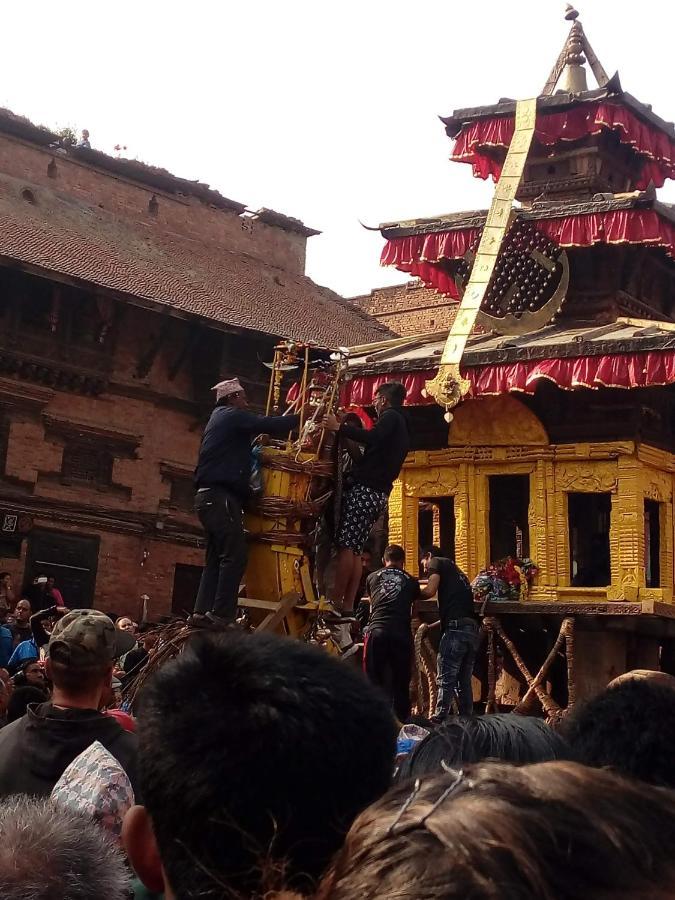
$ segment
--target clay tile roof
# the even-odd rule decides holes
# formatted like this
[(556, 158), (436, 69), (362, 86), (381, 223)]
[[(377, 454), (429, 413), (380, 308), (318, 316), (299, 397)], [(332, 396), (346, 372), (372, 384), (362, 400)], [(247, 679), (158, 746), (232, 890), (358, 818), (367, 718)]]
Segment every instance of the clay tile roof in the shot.
[(163, 232), (159, 226), (145, 226), (113, 217), (109, 212), (60, 197), (44, 187), (34, 187), (5, 176), (0, 177), (0, 255), (49, 271), (224, 324), (293, 339), (312, 341), (328, 347), (362, 343), (391, 335), (388, 329), (329, 289), (319, 286), (305, 276), (292, 274), (240, 253), (229, 252), (222, 247)]

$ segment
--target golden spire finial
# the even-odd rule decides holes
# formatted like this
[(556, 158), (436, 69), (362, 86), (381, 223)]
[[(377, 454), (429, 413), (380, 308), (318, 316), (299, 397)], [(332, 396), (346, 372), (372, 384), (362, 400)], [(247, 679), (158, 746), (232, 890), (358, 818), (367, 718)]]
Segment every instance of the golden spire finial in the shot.
[(576, 93), (588, 90), (584, 65), (586, 61), (584, 54), (584, 35), (583, 28), (578, 18), (579, 12), (568, 4), (565, 15), (565, 20), (573, 22), (569, 33), (564, 52), (565, 56), (565, 62), (560, 84), (561, 90)]

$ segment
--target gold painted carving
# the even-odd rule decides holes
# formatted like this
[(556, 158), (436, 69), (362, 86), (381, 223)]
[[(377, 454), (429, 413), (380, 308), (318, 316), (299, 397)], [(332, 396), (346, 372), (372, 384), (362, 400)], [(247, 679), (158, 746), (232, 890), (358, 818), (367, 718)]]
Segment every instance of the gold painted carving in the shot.
[(450, 446), (481, 447), (511, 446), (515, 447), (548, 445), (548, 437), (542, 423), (523, 403), (508, 395), (468, 400), (457, 410), (449, 432), (449, 442)]
[(406, 497), (436, 497), (453, 495), (457, 489), (458, 481), (456, 472), (449, 470), (438, 471), (432, 468), (421, 471), (417, 473), (409, 472), (405, 483), (404, 492)]
[(515, 195), (521, 180), (534, 133), (536, 118), (536, 98), (517, 102), (514, 132), (494, 195), (459, 311), (453, 323), (444, 348), (439, 369), (434, 379), (426, 382), (426, 388), (440, 406), (444, 406), (448, 411), (458, 405), (468, 392), (470, 384), (460, 373), (460, 364), (468, 338), (473, 330), (484, 297), (493, 275), (498, 255), (513, 216), (512, 206)]
[(558, 466), (556, 477), (558, 488), (568, 492), (616, 492), (618, 481), (618, 473), (615, 465), (601, 465), (594, 464), (586, 465), (581, 463)]

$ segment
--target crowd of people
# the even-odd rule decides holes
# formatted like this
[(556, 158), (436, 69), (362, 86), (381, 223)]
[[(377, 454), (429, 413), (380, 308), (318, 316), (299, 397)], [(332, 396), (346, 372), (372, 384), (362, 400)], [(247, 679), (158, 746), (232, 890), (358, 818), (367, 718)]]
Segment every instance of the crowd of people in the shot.
[[(669, 839), (675, 837), (675, 679), (660, 673), (631, 673), (572, 711), (555, 730), (540, 719), (513, 714), (449, 715), (438, 724), (413, 718), (424, 737), (401, 755), (401, 726), (386, 695), (356, 668), (309, 644), (266, 633), (192, 631), (183, 652), (148, 676), (127, 721), (117, 718), (113, 682), (122, 658), (138, 649), (134, 628), (93, 610), (73, 610), (57, 619), (49, 635), (42, 688), (27, 686), (13, 691), (48, 691), (0, 731), (0, 895), (7, 900), (78, 900), (82, 898), (314, 898), (320, 900), (399, 897), (546, 900), (675, 896), (675, 873)], [(12, 681), (2, 673), (3, 707)]]
[[(282, 434), (298, 424), (296, 416), (260, 417), (249, 411), (242, 385), (234, 378), (217, 385), (218, 403), (204, 434), (196, 477), (196, 509), (207, 535), (206, 567), (179, 653), (174, 653), (176, 630), (136, 625), (132, 619), (89, 609), (68, 609), (52, 578), (42, 574), (17, 597), (8, 573), (0, 573), (0, 892), (2, 900), (299, 900), (375, 900), (406, 897), (412, 900), (598, 900), (675, 897), (675, 870), (669, 840), (675, 837), (675, 677), (655, 672), (628, 672), (552, 726), (539, 718), (513, 714), (475, 715), (471, 681), (481, 630), (469, 581), (453, 560), (433, 546), (407, 567), (404, 548), (390, 543), (380, 565), (364, 565), (366, 538), (384, 507), (409, 445), (401, 384), (383, 384), (377, 391), (378, 422), (371, 430), (327, 415), (323, 425), (349, 453), (348, 479), (332, 535), (336, 556), (328, 619), (357, 622), (364, 634), (362, 668), (306, 642), (236, 627), (238, 591), (246, 560), (242, 509), (249, 483), (251, 436), (263, 431)], [(412, 635), (420, 601), (437, 598), (440, 629), (437, 702), (428, 720), (411, 714)]]

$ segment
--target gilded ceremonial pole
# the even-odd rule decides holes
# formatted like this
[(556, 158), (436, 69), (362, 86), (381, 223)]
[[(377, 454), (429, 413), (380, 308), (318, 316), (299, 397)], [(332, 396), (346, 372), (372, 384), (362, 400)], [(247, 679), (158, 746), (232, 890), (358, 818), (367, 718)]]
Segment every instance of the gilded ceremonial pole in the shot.
[(536, 99), (518, 101), (516, 109), (515, 131), (496, 188), (461, 304), (445, 344), (438, 372), (434, 378), (426, 383), (426, 391), (445, 409), (448, 420), (452, 418), (450, 410), (459, 404), (469, 391), (470, 383), (461, 376), (460, 365), (467, 341), (472, 332), (484, 298), (493, 276), (500, 249), (514, 216), (513, 201), (521, 181), (535, 129), (536, 115)]

